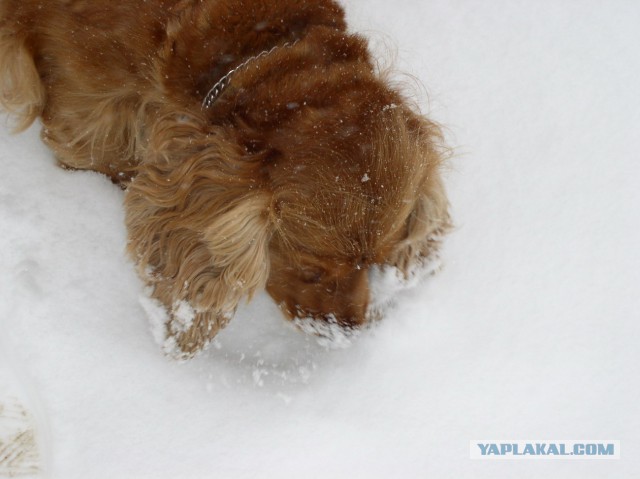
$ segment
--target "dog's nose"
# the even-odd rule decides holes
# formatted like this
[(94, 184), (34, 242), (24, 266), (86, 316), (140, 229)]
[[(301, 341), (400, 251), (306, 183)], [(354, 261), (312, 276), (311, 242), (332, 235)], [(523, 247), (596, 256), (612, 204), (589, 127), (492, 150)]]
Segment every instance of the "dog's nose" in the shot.
[(360, 306), (353, 308), (349, 311), (343, 310), (339, 311), (337, 307), (323, 309), (322, 311), (312, 308), (297, 307), (295, 311), (284, 311), (294, 319), (306, 319), (328, 324), (329, 325), (336, 325), (348, 329), (355, 329), (366, 323), (368, 317), (366, 304), (364, 307)]
[[(369, 276), (366, 267), (338, 276), (329, 277), (312, 284), (299, 282), (296, 277), (292, 280), (286, 276), (271, 278), (267, 288), (272, 297), (277, 301), (285, 315), (292, 319), (311, 320), (329, 325), (336, 325), (349, 329), (355, 329), (367, 322), (370, 315), (368, 311), (370, 307)], [(286, 288), (282, 286), (287, 280), (295, 286)]]
[(328, 318), (335, 317), (335, 320), (339, 325), (349, 327), (357, 327), (363, 325), (367, 319), (367, 313), (369, 302), (369, 283), (367, 270), (358, 270), (348, 278), (346, 280), (338, 282), (334, 294), (327, 298), (327, 304), (321, 310), (328, 312)]

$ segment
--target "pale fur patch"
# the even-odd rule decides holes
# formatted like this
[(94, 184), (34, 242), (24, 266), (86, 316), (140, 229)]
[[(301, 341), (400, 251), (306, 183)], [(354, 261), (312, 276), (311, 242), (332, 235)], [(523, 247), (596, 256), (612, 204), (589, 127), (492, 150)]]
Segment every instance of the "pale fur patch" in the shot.
[(247, 197), (238, 202), (233, 208), (213, 218), (211, 223), (205, 232), (205, 241), (211, 253), (214, 265), (222, 269), (220, 277), (220, 286), (224, 295), (219, 298), (220, 310), (234, 310), (242, 296), (246, 296), (250, 299), (256, 290), (264, 288), (269, 275), (268, 247), (271, 233), (269, 220), (267, 214), (269, 197), (256, 195)]
[(17, 132), (27, 129), (41, 113), (44, 104), (45, 94), (34, 62), (22, 38), (13, 32), (2, 29), (0, 33), (0, 86), (0, 106), (12, 116), (15, 122), (13, 129)]

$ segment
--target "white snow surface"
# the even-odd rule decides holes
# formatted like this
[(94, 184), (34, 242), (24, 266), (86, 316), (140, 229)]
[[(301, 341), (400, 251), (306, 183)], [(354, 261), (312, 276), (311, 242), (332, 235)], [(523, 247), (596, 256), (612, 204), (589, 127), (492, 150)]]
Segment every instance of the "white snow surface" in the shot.
[[(187, 363), (169, 360), (154, 340), (140, 297), (144, 289), (126, 255), (121, 191), (96, 173), (62, 171), (38, 138), (39, 125), (19, 136), (0, 132), (0, 404), (22, 403), (35, 427), (42, 476), (63, 479), (262, 477), (303, 478), (634, 478), (640, 469), (640, 192), (640, 3), (630, 0), (495, 1), (349, 0), (346, 5), (353, 30), (364, 31), (398, 67), (425, 82), (427, 94), (418, 91), (431, 117), (444, 125), (455, 155), (445, 175), (456, 229), (444, 242), (442, 271), (409, 290), (397, 293), (395, 306), (379, 324), (355, 337), (347, 348), (329, 350), (285, 321), (266, 293), (242, 308), (205, 354)], [(620, 439), (622, 459), (591, 461), (470, 461), (469, 440), (478, 439)], [(413, 88), (410, 76), (399, 79)]]

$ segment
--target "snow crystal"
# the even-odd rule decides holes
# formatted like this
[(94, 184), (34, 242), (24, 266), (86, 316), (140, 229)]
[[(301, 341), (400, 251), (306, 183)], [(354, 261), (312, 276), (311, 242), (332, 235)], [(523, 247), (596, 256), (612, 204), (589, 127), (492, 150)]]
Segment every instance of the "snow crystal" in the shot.
[(173, 358), (179, 359), (182, 354), (173, 336), (167, 336), (167, 325), (170, 319), (169, 313), (162, 303), (156, 299), (151, 297), (151, 288), (146, 288), (143, 295), (139, 295), (139, 302), (146, 314), (152, 335), (156, 343), (160, 346), (165, 354)]
[(144, 269), (143, 275), (144, 279), (148, 280), (152, 280), (155, 276), (155, 269), (154, 267), (150, 265), (146, 265)]
[(139, 303), (144, 310), (149, 321), (150, 328), (155, 341), (160, 345), (163, 345), (166, 339), (166, 325), (169, 320), (169, 316), (168, 312), (161, 302), (151, 297), (151, 292), (150, 288), (146, 288), (143, 295), (139, 295)]
[(269, 375), (269, 371), (265, 369), (261, 368), (257, 368), (253, 370), (253, 375), (252, 373), (254, 384), (259, 387), (263, 387), (264, 383), (263, 376)]
[(369, 308), (368, 315), (374, 317), (382, 315), (383, 312), (393, 307), (395, 303), (397, 294), (401, 291), (413, 288), (419, 284), (427, 277), (432, 275), (441, 268), (441, 261), (438, 255), (431, 255), (430, 257), (418, 259), (410, 268), (405, 276), (401, 270), (394, 266), (390, 265), (377, 265), (372, 267), (369, 272), (369, 277), (371, 304)]
[(297, 317), (293, 319), (293, 322), (299, 329), (308, 334), (312, 334), (316, 336), (316, 340), (319, 345), (328, 349), (342, 349), (347, 348), (352, 345), (352, 340), (359, 334), (358, 330), (342, 326), (338, 323), (334, 315), (329, 315), (327, 320), (319, 320), (312, 317)]
[(185, 332), (190, 329), (196, 316), (196, 312), (192, 305), (185, 300), (181, 300), (174, 303), (172, 310), (172, 316), (171, 329), (175, 332)]

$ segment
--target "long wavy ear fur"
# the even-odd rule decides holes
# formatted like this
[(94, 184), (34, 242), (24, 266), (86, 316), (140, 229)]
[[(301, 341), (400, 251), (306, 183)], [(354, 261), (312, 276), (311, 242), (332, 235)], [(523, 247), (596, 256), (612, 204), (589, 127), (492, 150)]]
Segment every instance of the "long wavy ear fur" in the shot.
[(449, 205), (440, 173), (441, 165), (448, 154), (442, 146), (442, 136), (439, 126), (425, 119), (416, 119), (420, 123), (419, 130), (419, 141), (422, 145), (421, 151), (425, 162), (425, 175), (417, 189), (416, 199), (406, 222), (404, 236), (398, 243), (387, 261), (391, 265), (397, 267), (406, 281), (422, 270), (434, 271), (438, 266), (438, 253), (443, 237), (452, 227), (448, 210)]
[(221, 129), (207, 127), (205, 121), (187, 114), (170, 113), (156, 123), (138, 175), (130, 186), (125, 200), (130, 251), (141, 273), (152, 288), (151, 294), (167, 311), (165, 349), (177, 356), (190, 356), (202, 349), (231, 318), (240, 300), (265, 286), (269, 271), (268, 245), (270, 238), (269, 195), (255, 186), (256, 169), (260, 167), (260, 158), (253, 158)]
[(221, 295), (218, 299), (218, 304), (226, 305), (226, 309), (235, 308), (242, 296), (248, 295), (249, 300), (256, 290), (265, 288), (269, 273), (268, 246), (271, 233), (268, 220), (265, 213), (268, 208), (269, 201), (266, 195), (256, 195), (242, 198), (230, 209), (214, 218), (211, 224), (204, 232), (204, 239), (212, 256), (213, 263), (222, 270), (218, 282)]
[(29, 127), (41, 113), (44, 105), (45, 94), (31, 53), (27, 45), (26, 38), (21, 32), (14, 31), (6, 24), (9, 22), (2, 22), (0, 26), (0, 106), (14, 118), (15, 122), (13, 127), (15, 132), (22, 131)]
[(444, 235), (448, 232), (451, 226), (448, 210), (448, 202), (446, 198), (443, 185), (438, 174), (428, 179), (417, 199), (413, 209), (407, 221), (407, 231), (405, 239), (399, 243), (389, 262), (398, 268), (407, 280), (420, 269), (434, 267), (433, 261), (438, 260), (438, 251)]

